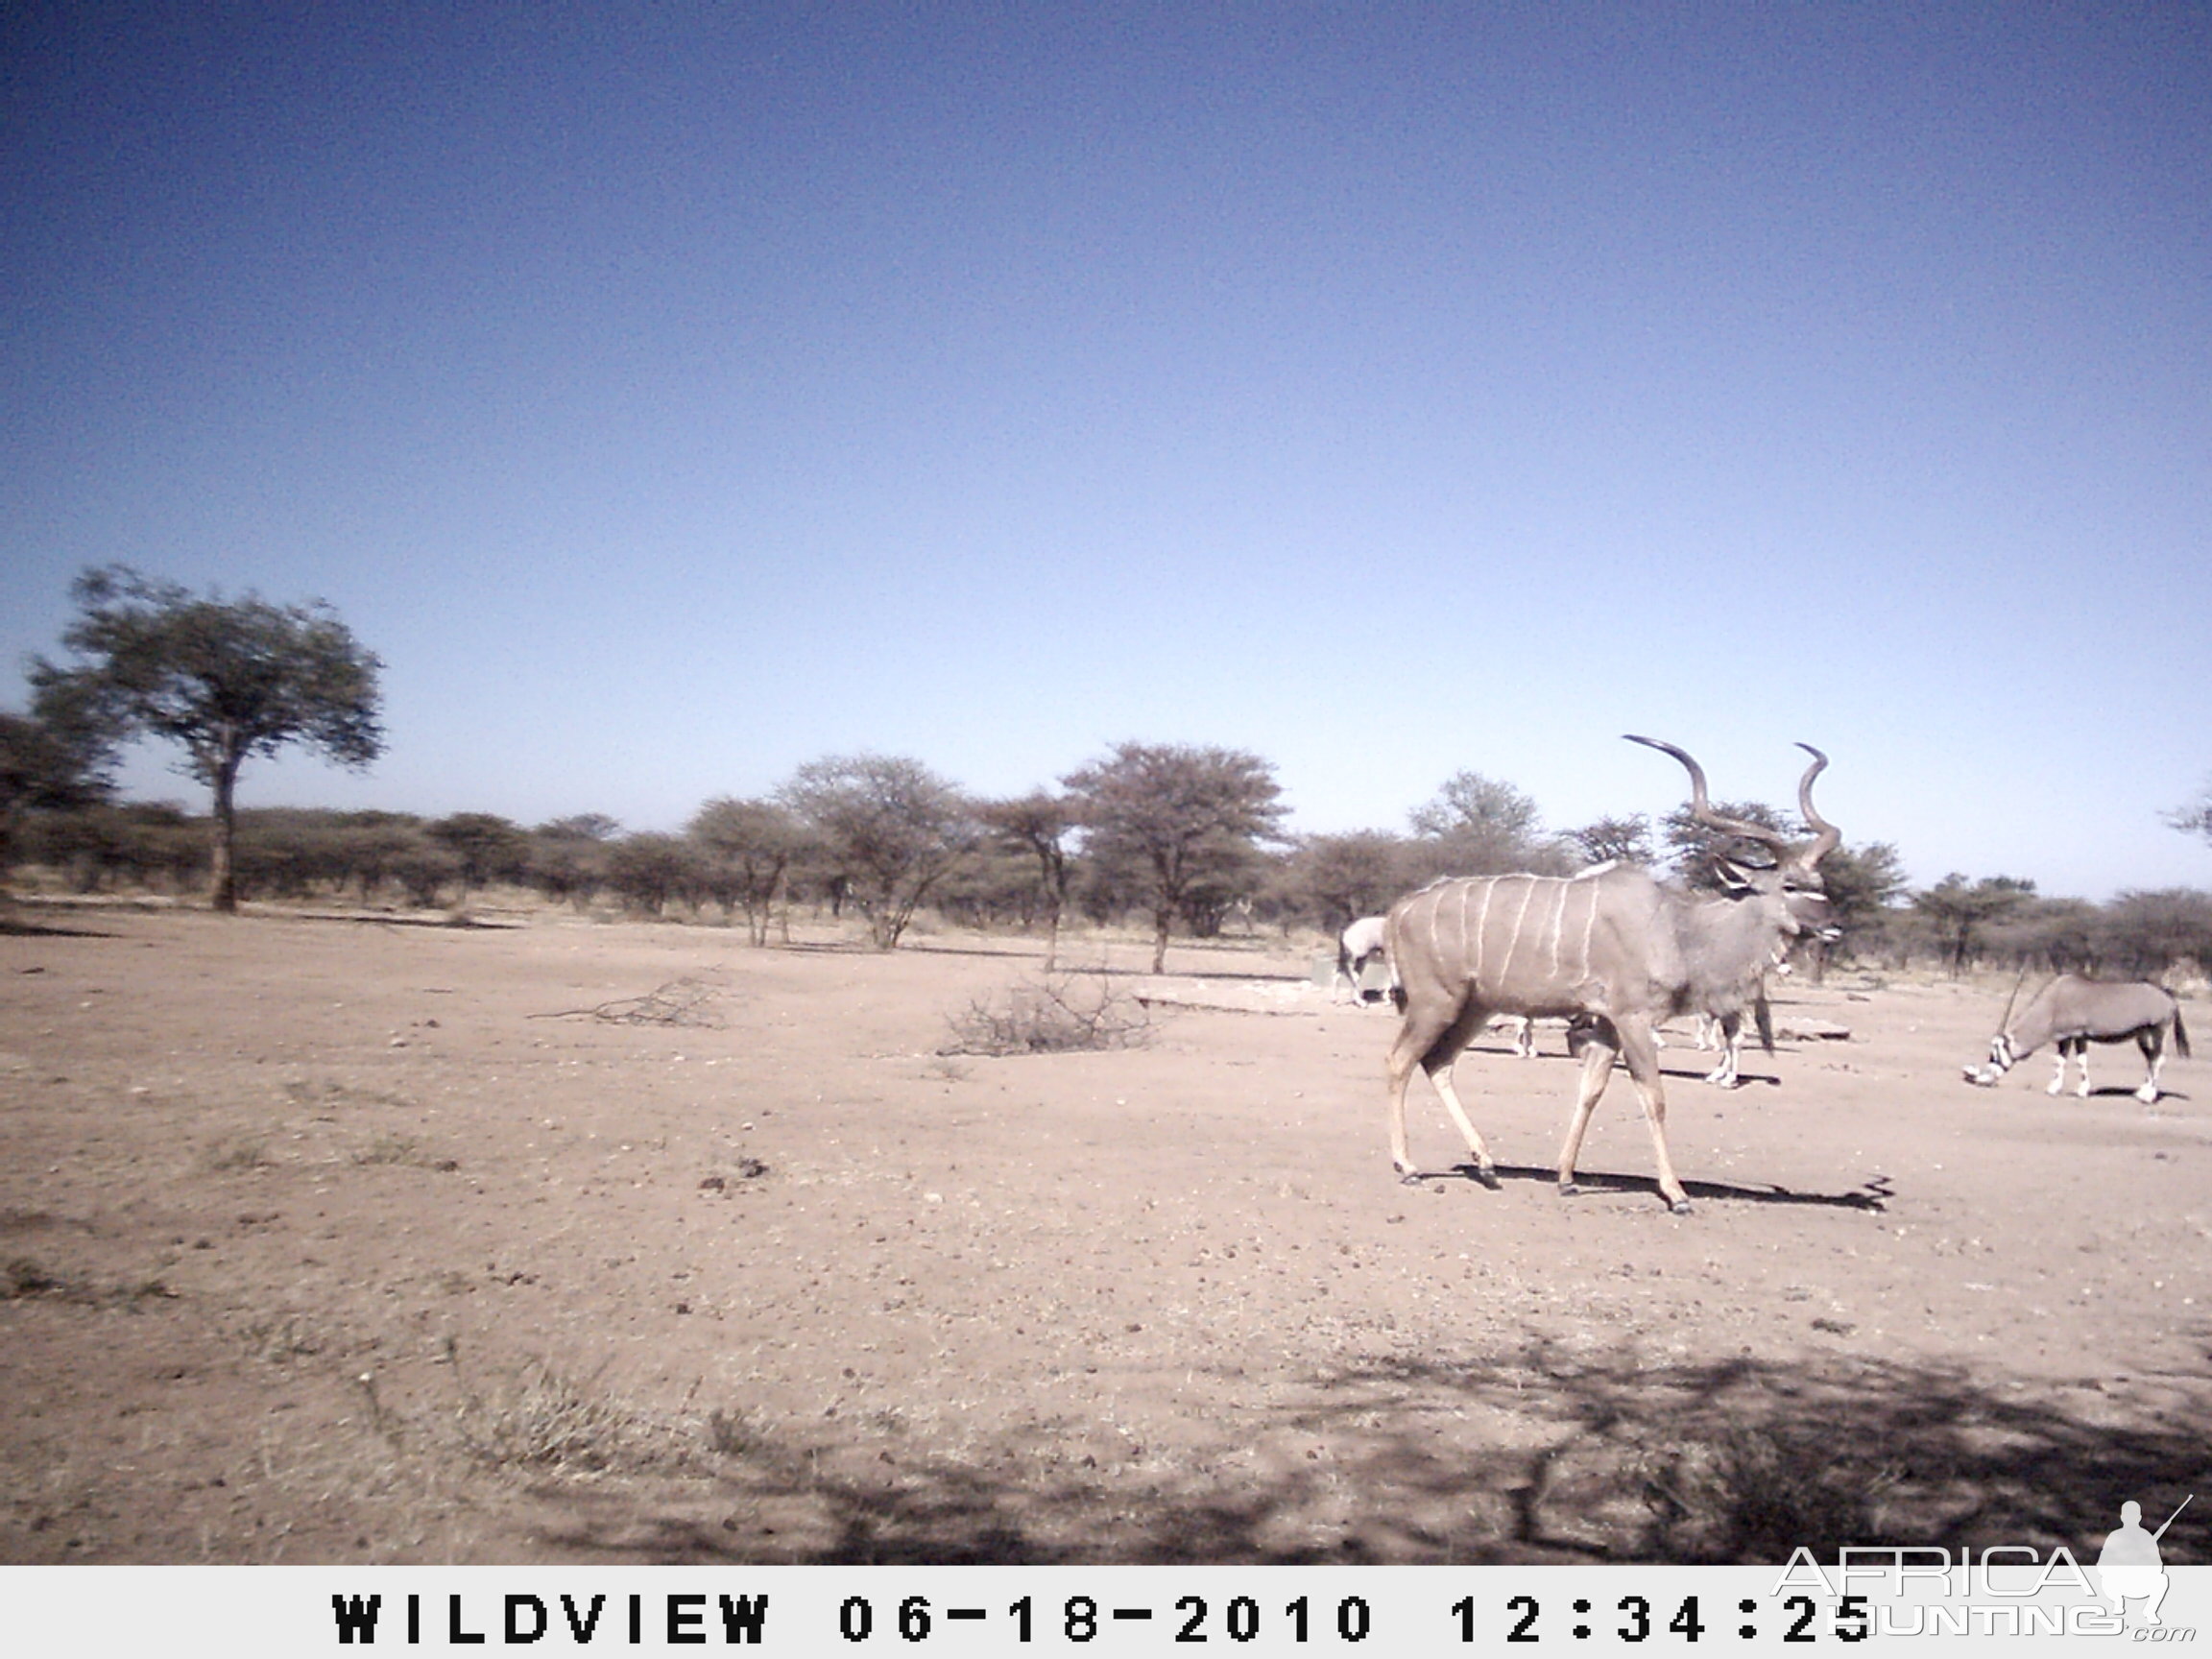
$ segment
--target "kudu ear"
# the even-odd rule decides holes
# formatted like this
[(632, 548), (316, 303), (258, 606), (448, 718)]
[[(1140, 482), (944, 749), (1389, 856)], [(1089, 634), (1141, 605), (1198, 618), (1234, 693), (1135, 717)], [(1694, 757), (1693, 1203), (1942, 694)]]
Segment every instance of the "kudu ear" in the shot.
[(1714, 874), (1721, 891), (1731, 898), (1743, 898), (1757, 891), (1757, 884), (1751, 872), (1744, 866), (1728, 859), (1715, 859)]

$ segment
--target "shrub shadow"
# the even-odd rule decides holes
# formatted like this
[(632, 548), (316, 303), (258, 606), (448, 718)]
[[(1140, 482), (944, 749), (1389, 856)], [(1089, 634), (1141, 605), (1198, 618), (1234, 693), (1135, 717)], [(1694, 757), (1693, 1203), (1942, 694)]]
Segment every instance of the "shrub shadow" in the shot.
[[(811, 1521), (782, 1543), (723, 1524), (610, 1509), (605, 1495), (580, 1496), (547, 1536), (566, 1548), (653, 1561), (794, 1561), (826, 1564), (1181, 1564), (1650, 1562), (1779, 1564), (1800, 1546), (1828, 1561), (1843, 1544), (2068, 1548), (2087, 1561), (2128, 1500), (2164, 1515), (2189, 1491), (2212, 1489), (2212, 1447), (2202, 1431), (2212, 1395), (2203, 1377), (2151, 1379), (2130, 1405), (2113, 1394), (1853, 1357), (1652, 1365), (1625, 1353), (1590, 1355), (1538, 1340), (1501, 1356), (1455, 1359), (1369, 1358), (1311, 1380), (1303, 1401), (1262, 1414), (1249, 1433), (1325, 1447), (1319, 1461), (1166, 1476), (1151, 1471), (1024, 1479), (1053, 1447), (1049, 1431), (1001, 1437), (960, 1458), (901, 1468), (895, 1479), (838, 1477), (830, 1443), (757, 1442), (722, 1464), (717, 1497), (747, 1506), (805, 1507)], [(2206, 1561), (2212, 1522), (2191, 1508), (2162, 1540), (2168, 1564)]]

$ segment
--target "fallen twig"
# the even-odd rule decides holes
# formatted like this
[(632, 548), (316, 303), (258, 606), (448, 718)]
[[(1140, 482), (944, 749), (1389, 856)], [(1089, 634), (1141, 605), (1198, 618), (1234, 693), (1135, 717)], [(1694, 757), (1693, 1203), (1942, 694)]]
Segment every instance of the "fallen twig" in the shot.
[(589, 1017), (610, 1023), (719, 1027), (724, 1023), (716, 1005), (719, 994), (715, 988), (697, 979), (685, 977), (667, 982), (644, 997), (613, 1000), (590, 1007), (538, 1013), (528, 1016), (533, 1019)]

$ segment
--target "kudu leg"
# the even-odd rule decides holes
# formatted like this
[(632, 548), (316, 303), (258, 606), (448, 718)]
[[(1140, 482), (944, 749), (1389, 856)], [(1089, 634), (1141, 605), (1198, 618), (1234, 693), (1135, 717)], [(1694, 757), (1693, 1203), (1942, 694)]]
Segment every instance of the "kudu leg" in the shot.
[(1451, 1063), (1430, 1071), (1431, 1079), (1456, 1126), (1460, 1131), (1476, 1162), (1478, 1180), (1492, 1190), (1498, 1190), (1500, 1183), (1495, 1171), (1493, 1159), (1478, 1130), (1473, 1125), (1456, 1095), (1453, 1083)]
[(1416, 1173), (1410, 1162), (1406, 1126), (1406, 1094), (1411, 1072), (1418, 1060), (1418, 1052), (1401, 1058), (1403, 1037), (1390, 1052), (1386, 1064), (1388, 1101), (1388, 1126), (1393, 1167), (1403, 1180), (1411, 1180)]
[[(1688, 1214), (1692, 1208), (1672, 1166), (1665, 1130), (1665, 1101), (1656, 1046), (1647, 1025), (1614, 1028), (1614, 1036), (1638, 1092), (1652, 1141), (1660, 1192), (1675, 1214)], [(1563, 1194), (1575, 1193), (1574, 1168), (1591, 1114), (1607, 1082), (1615, 1049), (1599, 1036), (1594, 1038), (1584, 1055), (1581, 1087), (1560, 1163), (1560, 1189)]]
[[(1389, 1161), (1403, 1182), (1419, 1177), (1405, 1139), (1405, 1091), (1413, 1077), (1413, 1066), (1428, 1070), (1433, 1080), (1439, 1054), (1447, 1068), (1461, 1050), (1446, 1047), (1463, 1014), (1454, 1006), (1441, 1006), (1424, 998), (1409, 998), (1396, 1042), (1392, 1042), (1383, 1069), (1389, 1078)], [(1449, 1084), (1440, 1090), (1452, 1114), (1469, 1135), (1469, 1143), (1479, 1143), (1467, 1118), (1448, 1093)]]
[(1623, 1056), (1640, 1096), (1653, 1146), (1660, 1193), (1675, 1214), (1688, 1214), (1692, 1207), (1672, 1166), (1665, 1126), (1666, 1105), (1656, 1046), (1648, 1031), (1630, 1027), (1622, 1030)]
[(1558, 1189), (1562, 1196), (1574, 1196), (1579, 1191), (1575, 1180), (1575, 1169), (1587, 1126), (1599, 1101), (1608, 1085), (1617, 1054), (1615, 1040), (1609, 1041), (1610, 1034), (1593, 1030), (1585, 1035), (1580, 1055), (1581, 1064), (1576, 1100), (1561, 1148), (1558, 1170)]
[(1487, 1186), (1497, 1186), (1493, 1161), (1457, 1098), (1451, 1082), (1451, 1067), (1483, 1019), (1479, 1010), (1427, 1008), (1409, 1000), (1403, 1026), (1387, 1056), (1390, 1140), (1394, 1168), (1403, 1180), (1411, 1181), (1419, 1174), (1410, 1161), (1406, 1126), (1406, 1094), (1412, 1070), (1418, 1066), (1427, 1071), (1477, 1162), (1479, 1177)]

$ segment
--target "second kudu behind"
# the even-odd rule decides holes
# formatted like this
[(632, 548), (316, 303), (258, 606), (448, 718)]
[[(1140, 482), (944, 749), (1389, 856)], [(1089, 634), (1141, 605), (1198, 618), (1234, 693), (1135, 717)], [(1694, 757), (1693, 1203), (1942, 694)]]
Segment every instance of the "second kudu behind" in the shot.
[(1703, 770), (1685, 751), (1654, 738), (1628, 737), (1674, 757), (1690, 773), (1695, 821), (1769, 849), (1771, 868), (1721, 865), (1722, 893), (1701, 896), (1662, 884), (1641, 867), (1609, 865), (1571, 878), (1514, 875), (1442, 879), (1398, 902), (1387, 914), (1387, 944), (1404, 1022), (1387, 1059), (1391, 1152), (1402, 1179), (1418, 1177), (1407, 1151), (1404, 1106), (1410, 1074), (1417, 1064), (1428, 1073), (1476, 1161), (1477, 1177), (1496, 1189), (1494, 1161), (1453, 1090), (1452, 1070), (1462, 1050), (1494, 1016), (1587, 1017), (1590, 1038), (1582, 1052), (1577, 1099), (1558, 1161), (1559, 1190), (1574, 1194), (1575, 1162), (1588, 1122), (1619, 1059), (1624, 1060), (1642, 1102), (1653, 1145), (1660, 1192), (1677, 1214), (1691, 1208), (1670, 1160), (1655, 1026), (1670, 1017), (1714, 1004), (1766, 972), (1785, 940), (1827, 926), (1827, 901), (1817, 865), (1841, 838), (1812, 805), (1812, 784), (1828, 761), (1818, 750), (1800, 744), (1814, 758), (1799, 782), (1800, 812), (1815, 838), (1797, 843), (1764, 826), (1721, 816), (1710, 807)]

